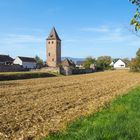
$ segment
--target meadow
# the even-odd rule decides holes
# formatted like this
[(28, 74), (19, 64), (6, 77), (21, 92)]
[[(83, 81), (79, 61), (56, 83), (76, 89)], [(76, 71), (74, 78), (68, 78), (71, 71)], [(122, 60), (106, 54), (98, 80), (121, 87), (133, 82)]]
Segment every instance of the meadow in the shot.
[(96, 73), (92, 74), (80, 75), (64, 77), (59, 77), (43, 78), (23, 80), (7, 81), (1, 81), (0, 84), (0, 139), (37, 139), (48, 135), (49, 134), (55, 134), (62, 130), (66, 127), (68, 123), (82, 116), (86, 116), (92, 113), (97, 112), (100, 108), (104, 106), (113, 99), (119, 96), (126, 94), (126, 92), (133, 87), (140, 85), (140, 73), (133, 73), (126, 71), (119, 70), (121, 71), (109, 71)]

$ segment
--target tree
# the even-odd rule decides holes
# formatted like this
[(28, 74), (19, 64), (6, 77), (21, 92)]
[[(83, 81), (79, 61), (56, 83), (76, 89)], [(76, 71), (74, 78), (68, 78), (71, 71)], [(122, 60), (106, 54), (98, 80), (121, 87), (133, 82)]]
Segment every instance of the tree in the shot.
[(95, 63), (95, 59), (91, 57), (87, 57), (84, 62), (84, 67), (87, 69), (89, 69), (92, 63), (93, 65)]
[(36, 55), (35, 58), (35, 59), (37, 63), (37, 68), (42, 68), (43, 66), (43, 61), (40, 57)]
[(136, 59), (135, 57), (136, 61), (137, 69), (140, 70), (140, 47), (136, 53)]
[(140, 0), (129, 0), (131, 3), (136, 5), (136, 11), (130, 23), (130, 24), (134, 26), (136, 32), (137, 31), (140, 29)]
[(139, 48), (136, 54), (136, 56), (133, 60), (132, 58), (130, 66), (131, 71), (140, 71), (140, 50)]
[(101, 56), (97, 58), (96, 64), (97, 70), (105, 70), (110, 69), (110, 66), (112, 59), (110, 56)]
[(132, 71), (136, 71), (134, 72), (138, 71), (137, 62), (136, 58), (133, 58), (131, 61), (130, 66), (130, 70)]
[(122, 60), (126, 65), (126, 67), (129, 67), (131, 62), (129, 58), (123, 58)]
[(136, 58), (140, 58), (140, 47), (136, 53)]

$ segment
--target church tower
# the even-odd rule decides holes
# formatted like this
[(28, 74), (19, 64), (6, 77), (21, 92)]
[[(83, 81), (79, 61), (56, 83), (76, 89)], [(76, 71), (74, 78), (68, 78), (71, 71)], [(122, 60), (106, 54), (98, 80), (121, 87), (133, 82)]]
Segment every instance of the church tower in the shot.
[(54, 27), (53, 28), (49, 36), (46, 41), (47, 53), (47, 62), (46, 62), (49, 67), (56, 67), (60, 65), (61, 63), (61, 40), (58, 35)]

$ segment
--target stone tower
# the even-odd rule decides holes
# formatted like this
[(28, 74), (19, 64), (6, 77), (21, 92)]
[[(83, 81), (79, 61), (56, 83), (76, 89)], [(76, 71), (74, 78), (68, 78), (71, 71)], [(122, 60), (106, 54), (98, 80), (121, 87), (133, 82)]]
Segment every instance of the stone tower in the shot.
[(46, 62), (49, 67), (58, 67), (61, 63), (61, 40), (58, 35), (54, 27), (53, 28), (48, 38), (47, 39), (46, 43), (47, 51), (47, 62)]

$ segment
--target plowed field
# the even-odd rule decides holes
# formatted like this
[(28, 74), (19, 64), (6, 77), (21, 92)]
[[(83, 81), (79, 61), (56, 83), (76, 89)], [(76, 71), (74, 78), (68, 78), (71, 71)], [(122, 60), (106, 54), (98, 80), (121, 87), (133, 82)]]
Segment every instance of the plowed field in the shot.
[(127, 71), (107, 71), (109, 72), (104, 72), (85, 75), (72, 76), (64, 77), (44, 78), (36, 79), (14, 81), (0, 82), (0, 139), (8, 139), (6, 140), (15, 139), (37, 139), (48, 134), (49, 132), (52, 133), (57, 131), (64, 127), (66, 123), (73, 120), (77, 117), (82, 115), (86, 115), (99, 109), (100, 106), (102, 106), (113, 98), (123, 93), (129, 89), (139, 84), (140, 84), (140, 74), (136, 73), (131, 73)]

